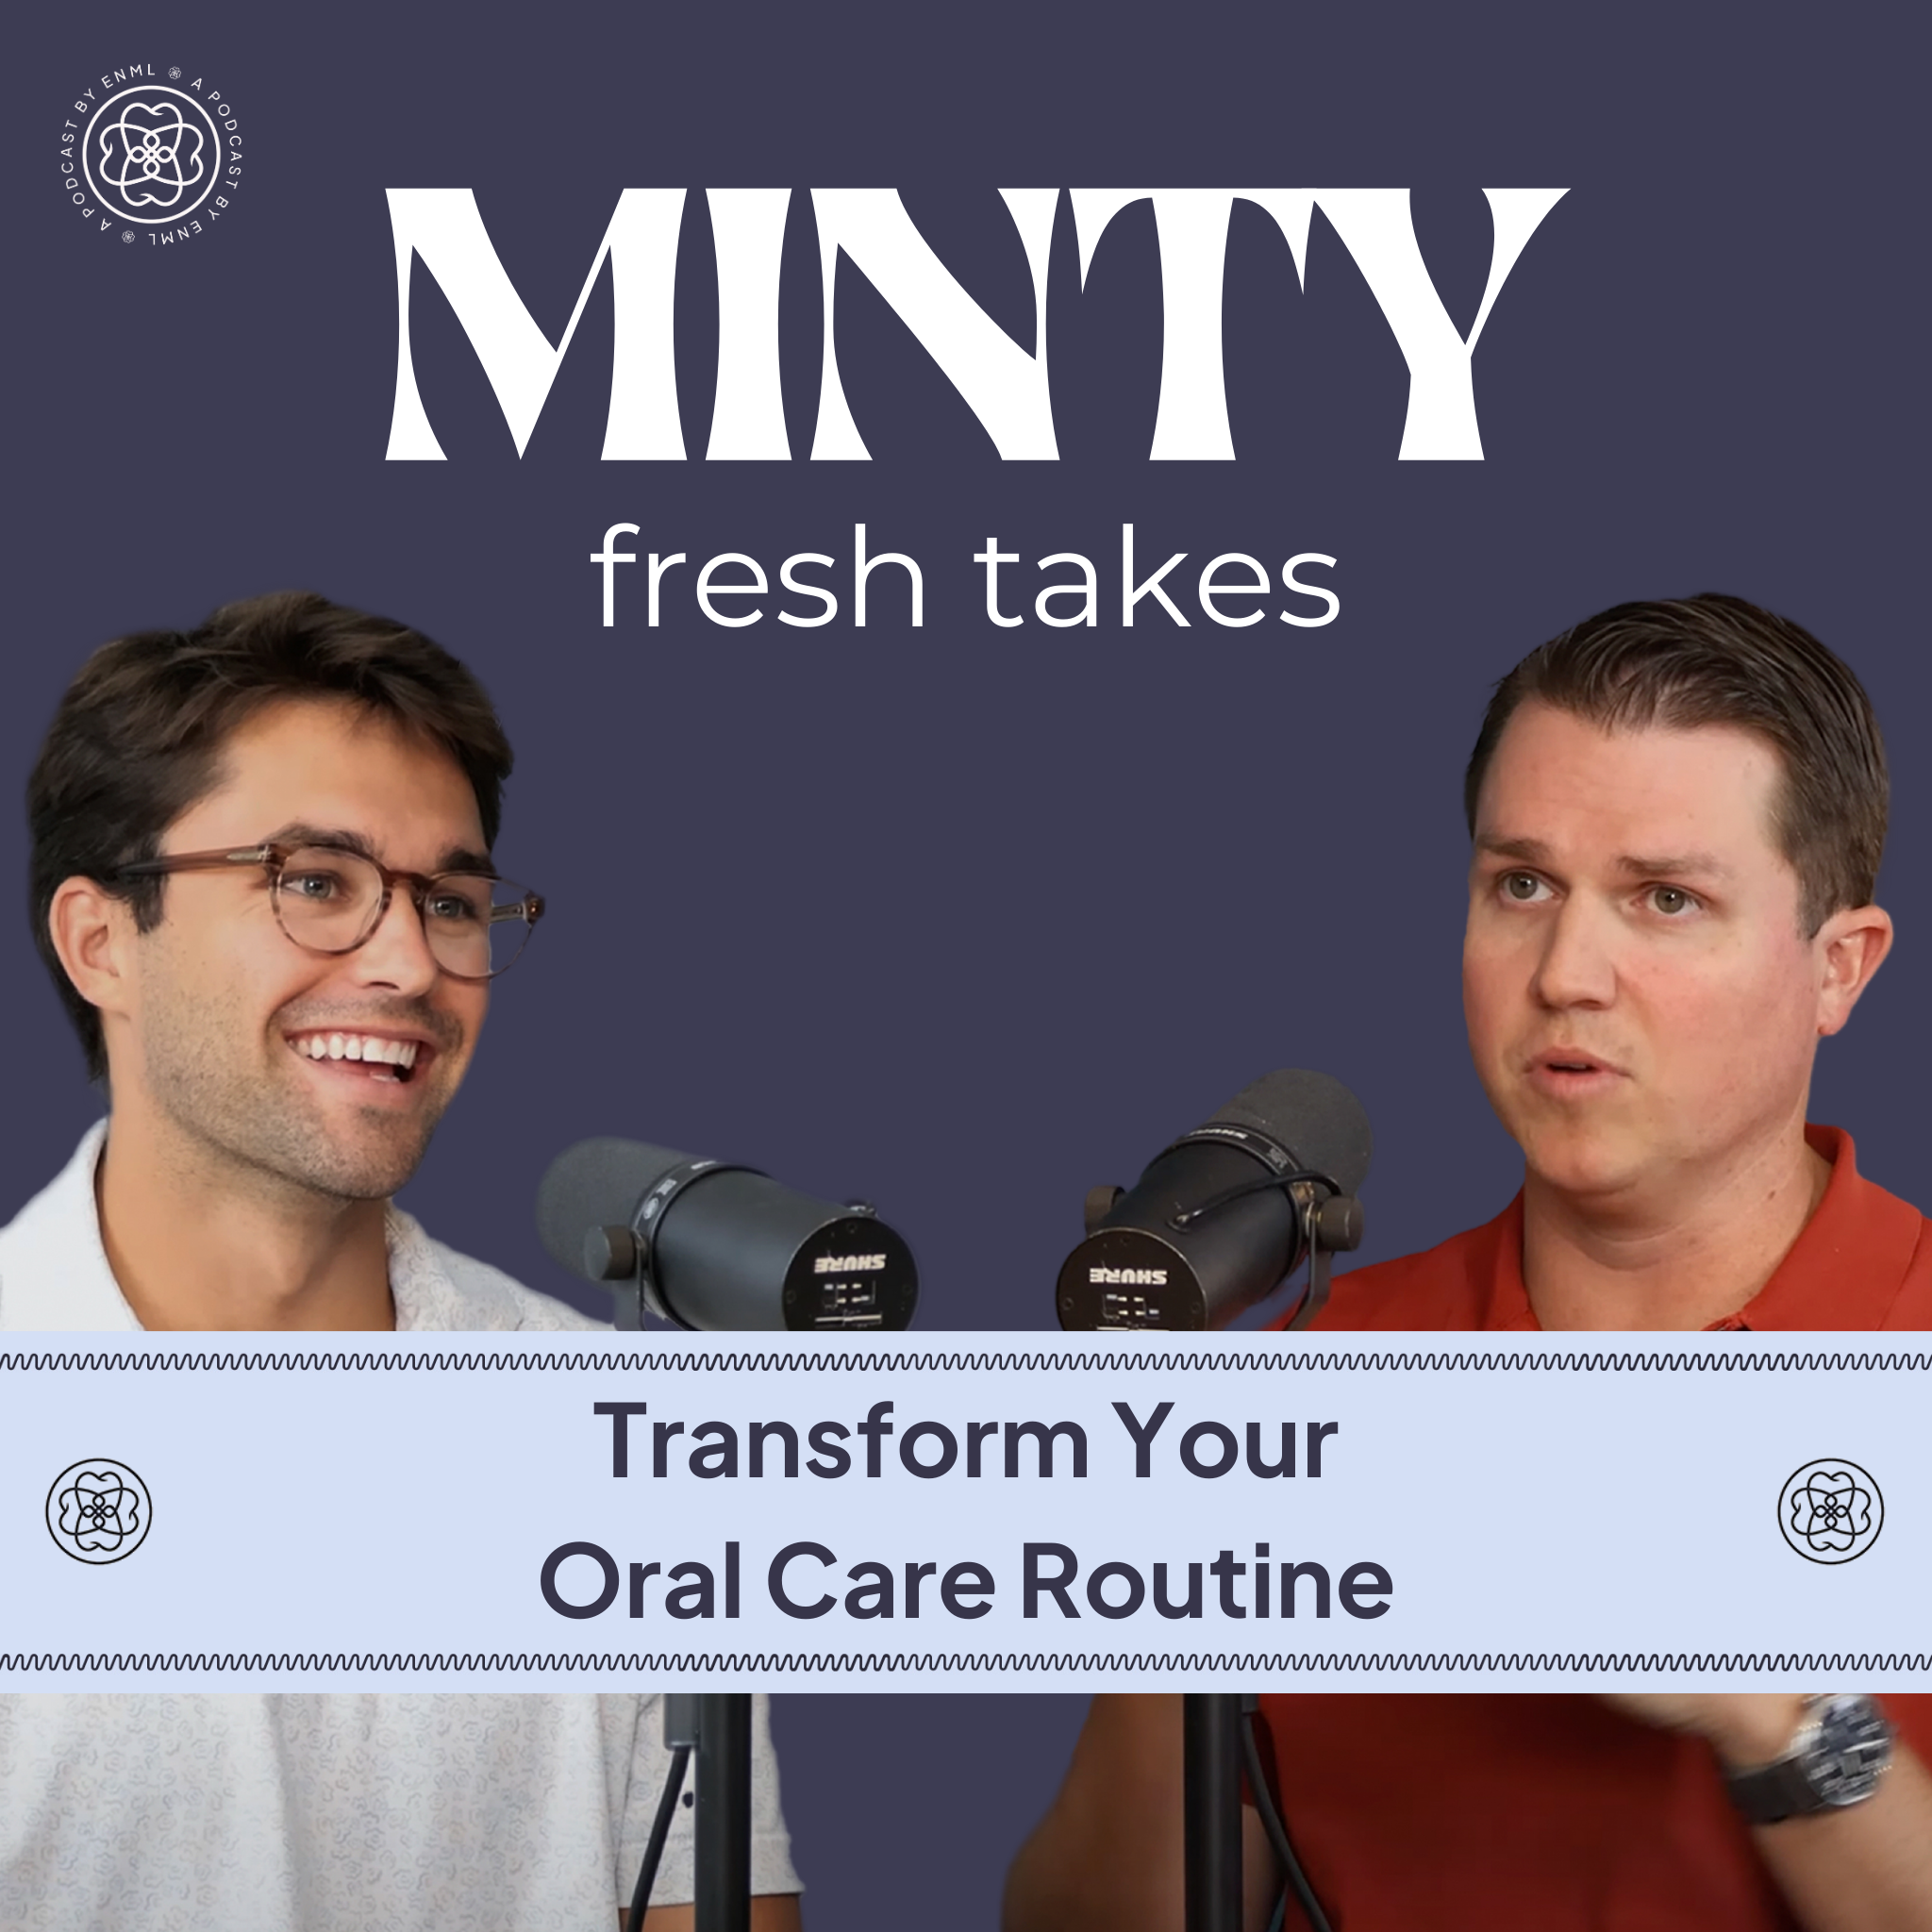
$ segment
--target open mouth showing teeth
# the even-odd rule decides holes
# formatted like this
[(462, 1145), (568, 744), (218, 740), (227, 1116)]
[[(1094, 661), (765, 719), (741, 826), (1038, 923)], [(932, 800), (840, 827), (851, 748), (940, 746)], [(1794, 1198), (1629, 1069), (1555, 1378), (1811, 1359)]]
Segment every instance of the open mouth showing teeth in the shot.
[(421, 1048), (419, 1042), (377, 1036), (334, 1031), (290, 1036), (289, 1044), (299, 1056), (314, 1060), (358, 1061), (370, 1070), (370, 1077), (407, 1084), (411, 1080)]

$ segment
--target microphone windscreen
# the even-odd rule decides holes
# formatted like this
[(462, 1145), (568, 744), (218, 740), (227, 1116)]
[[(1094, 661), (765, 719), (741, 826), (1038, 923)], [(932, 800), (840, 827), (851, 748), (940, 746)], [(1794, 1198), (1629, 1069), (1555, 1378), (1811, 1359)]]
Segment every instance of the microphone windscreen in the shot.
[(1374, 1142), (1366, 1112), (1355, 1095), (1341, 1082), (1318, 1072), (1289, 1069), (1268, 1074), (1246, 1088), (1213, 1116), (1213, 1122), (1255, 1128), (1289, 1149), (1307, 1168), (1331, 1175), (1348, 1196), (1357, 1194), (1370, 1168)]
[(541, 1239), (551, 1257), (568, 1271), (589, 1279), (584, 1259), (584, 1238), (591, 1229), (608, 1225), (629, 1225), (646, 1192), (660, 1177), (691, 1158), (680, 1152), (615, 1137), (597, 1137), (578, 1142), (553, 1159), (539, 1188), (536, 1217)]

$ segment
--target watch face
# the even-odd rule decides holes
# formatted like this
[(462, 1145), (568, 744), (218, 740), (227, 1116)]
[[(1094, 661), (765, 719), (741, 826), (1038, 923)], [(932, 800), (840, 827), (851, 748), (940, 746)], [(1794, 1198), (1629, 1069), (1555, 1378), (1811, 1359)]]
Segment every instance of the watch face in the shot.
[(1805, 1776), (1824, 1806), (1841, 1807), (1857, 1803), (1870, 1795), (1890, 1757), (1891, 1726), (1871, 1699), (1855, 1694), (1826, 1698), (1818, 1713), (1818, 1732), (1802, 1756)]

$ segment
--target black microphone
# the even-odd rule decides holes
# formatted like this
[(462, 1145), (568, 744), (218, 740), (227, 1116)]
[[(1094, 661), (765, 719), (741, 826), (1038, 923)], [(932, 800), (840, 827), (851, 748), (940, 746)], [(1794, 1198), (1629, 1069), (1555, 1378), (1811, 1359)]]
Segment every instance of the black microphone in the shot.
[(1354, 1198), (1369, 1169), (1374, 1142), (1365, 1111), (1348, 1088), (1321, 1073), (1284, 1069), (1255, 1081), (1200, 1127), (1177, 1140), (1150, 1163), (1133, 1189), (1097, 1188), (1087, 1198), (1087, 1239), (1066, 1258), (1057, 1283), (1057, 1312), (1064, 1330), (1221, 1328), (1273, 1291), (1307, 1256), (1310, 1260), (1310, 1287), (1289, 1326), (1301, 1327), (1313, 1319), (1327, 1296), (1327, 1256), (1357, 1247), (1362, 1232), (1361, 1204)]
[(618, 1327), (640, 1327), (644, 1308), (681, 1327), (712, 1331), (899, 1329), (909, 1326), (917, 1296), (917, 1271), (908, 1245), (863, 1202), (836, 1207), (791, 1191), (756, 1170), (606, 1136), (578, 1142), (553, 1160), (540, 1186), (536, 1218), (544, 1247), (560, 1266), (619, 1292)]

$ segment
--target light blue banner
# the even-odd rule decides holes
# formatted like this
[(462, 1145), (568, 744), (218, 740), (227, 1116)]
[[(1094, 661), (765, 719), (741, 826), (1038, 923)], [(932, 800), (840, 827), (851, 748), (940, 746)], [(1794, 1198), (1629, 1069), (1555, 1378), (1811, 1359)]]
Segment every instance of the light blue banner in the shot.
[(0, 1360), (0, 1687), (16, 1690), (224, 1688), (1469, 1689), (1826, 1686), (1932, 1689), (1932, 1470), (1924, 1429), (1932, 1353), (1841, 1336), (1051, 1338), (974, 1333), (878, 1341), (612, 1336), (530, 1346), (492, 1336), (292, 1338), (47, 1336)]

